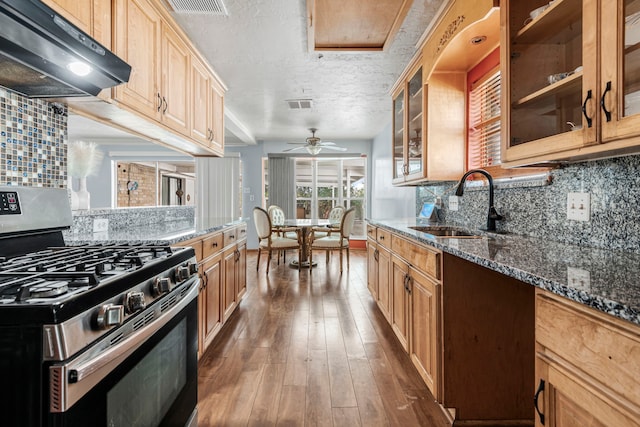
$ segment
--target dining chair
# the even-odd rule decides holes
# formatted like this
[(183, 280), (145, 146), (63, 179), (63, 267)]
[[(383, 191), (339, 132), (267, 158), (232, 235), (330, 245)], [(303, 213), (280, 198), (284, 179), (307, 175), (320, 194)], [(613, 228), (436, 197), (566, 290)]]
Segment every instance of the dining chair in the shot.
[(353, 207), (346, 210), (341, 220), (339, 229), (323, 237), (315, 237), (315, 230), (311, 229), (309, 240), (309, 259), (310, 265), (313, 265), (313, 250), (324, 250), (328, 253), (333, 250), (339, 250), (340, 254), (340, 272), (343, 272), (343, 250), (346, 249), (347, 259), (347, 266), (349, 266), (349, 236), (352, 232), (356, 214), (355, 207)]
[[(302, 240), (299, 233), (297, 233), (297, 239), (293, 239), (279, 236), (273, 232), (271, 220), (267, 211), (260, 207), (254, 207), (253, 212), (254, 222), (259, 240), (257, 266), (257, 270), (259, 269), (260, 257), (263, 250), (268, 251), (267, 274), (269, 271), (271, 256), (273, 250), (282, 251), (290, 249), (297, 249), (299, 258), (301, 258), (302, 244)], [(300, 264), (297, 269), (300, 270)]]
[(313, 229), (316, 233), (315, 237), (318, 238), (325, 237), (329, 235), (333, 232), (337, 232), (339, 230), (342, 219), (345, 209), (343, 206), (335, 206), (330, 210), (328, 217), (329, 222), (326, 226), (320, 227), (314, 227)]
[[(285, 227), (284, 224), (286, 217), (284, 211), (279, 206), (275, 205), (271, 205), (267, 210), (271, 221), (272, 227), (272, 231), (278, 235), (278, 236), (296, 240), (298, 239), (298, 234), (299, 230), (294, 227)], [(280, 261), (280, 253), (283, 257), (283, 262), (286, 262), (286, 251), (278, 251), (278, 264)]]

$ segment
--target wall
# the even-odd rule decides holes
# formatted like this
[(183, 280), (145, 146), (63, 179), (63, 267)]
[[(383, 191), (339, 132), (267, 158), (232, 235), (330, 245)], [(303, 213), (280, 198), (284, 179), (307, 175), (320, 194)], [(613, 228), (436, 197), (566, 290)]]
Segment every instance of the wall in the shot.
[[(551, 171), (551, 184), (545, 186), (497, 188), (495, 192), (495, 206), (499, 213), (505, 216), (505, 220), (497, 223), (498, 229), (513, 233), (574, 244), (636, 252), (640, 252), (640, 174), (640, 155), (565, 165)], [(459, 210), (455, 212), (447, 210), (448, 196), (454, 194), (453, 182), (416, 188), (416, 213), (421, 207), (423, 202), (431, 202), (434, 198), (432, 192), (442, 196), (445, 207), (442, 211), (443, 221), (471, 228), (485, 228), (488, 205), (487, 187), (467, 188), (459, 201)], [(583, 222), (566, 219), (567, 192), (584, 192), (591, 193), (591, 221)]]
[(67, 128), (66, 107), (62, 107), (63, 114), (56, 114), (52, 108), (52, 104), (41, 100), (26, 98), (0, 87), (0, 185), (14, 185), (61, 188), (67, 188), (67, 166), (66, 161), (67, 145)]
[(384, 219), (410, 217), (415, 216), (416, 193), (413, 187), (394, 187), (392, 184), (392, 128), (390, 123), (385, 128), (373, 141), (371, 160), (372, 166), (370, 170), (370, 181), (371, 185), (369, 193), (370, 217), (373, 218)]
[(117, 170), (117, 207), (124, 207), (156, 206), (156, 197), (157, 179), (156, 168), (134, 163), (119, 163)]

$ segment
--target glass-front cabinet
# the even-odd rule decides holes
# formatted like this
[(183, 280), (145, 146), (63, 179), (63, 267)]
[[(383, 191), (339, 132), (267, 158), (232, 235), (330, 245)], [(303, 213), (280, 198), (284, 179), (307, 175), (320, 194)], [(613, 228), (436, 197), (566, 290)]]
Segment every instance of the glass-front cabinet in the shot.
[(423, 80), (423, 68), (419, 62), (411, 71), (396, 91), (393, 101), (393, 182), (397, 184), (423, 178), (424, 158), (423, 128), (424, 124), (423, 111), (424, 107)]
[(640, 0), (619, 0), (608, 2), (593, 0), (564, 0), (521, 2), (512, 0), (501, 2), (502, 19), (509, 24), (503, 28), (502, 47), (502, 60), (503, 86), (503, 110), (506, 118), (502, 138), (502, 161), (506, 166), (538, 163), (557, 160), (601, 157), (640, 144), (628, 138), (640, 135), (640, 27)]

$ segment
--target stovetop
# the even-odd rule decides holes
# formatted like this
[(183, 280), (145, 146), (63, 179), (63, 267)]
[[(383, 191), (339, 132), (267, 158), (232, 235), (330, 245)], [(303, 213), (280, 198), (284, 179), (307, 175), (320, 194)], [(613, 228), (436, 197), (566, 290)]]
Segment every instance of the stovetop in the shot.
[(0, 258), (0, 323), (4, 324), (10, 318), (18, 314), (29, 321), (37, 321), (58, 322), (93, 306), (101, 301), (126, 290), (132, 286), (152, 279), (158, 275), (194, 257), (192, 248), (179, 248), (164, 246), (130, 245), (132, 246), (100, 246), (54, 247), (4, 260)]

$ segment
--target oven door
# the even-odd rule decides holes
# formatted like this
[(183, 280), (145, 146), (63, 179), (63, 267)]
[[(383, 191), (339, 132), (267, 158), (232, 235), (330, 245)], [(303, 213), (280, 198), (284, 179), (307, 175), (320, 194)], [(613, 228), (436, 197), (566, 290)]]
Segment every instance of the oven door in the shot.
[[(83, 354), (69, 361), (49, 367), (50, 382), (48, 427), (84, 427), (89, 426), (124, 427), (197, 426), (197, 298), (198, 281), (194, 282), (179, 304), (169, 309), (148, 325), (103, 351), (87, 350), (88, 356)], [(138, 316), (142, 319), (149, 316), (146, 309)], [(114, 339), (111, 333), (109, 339)]]

